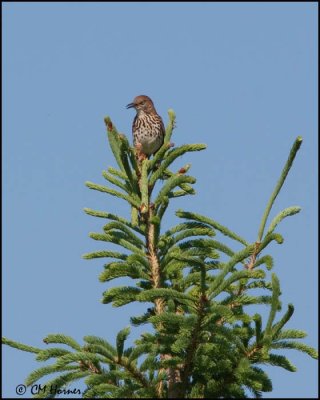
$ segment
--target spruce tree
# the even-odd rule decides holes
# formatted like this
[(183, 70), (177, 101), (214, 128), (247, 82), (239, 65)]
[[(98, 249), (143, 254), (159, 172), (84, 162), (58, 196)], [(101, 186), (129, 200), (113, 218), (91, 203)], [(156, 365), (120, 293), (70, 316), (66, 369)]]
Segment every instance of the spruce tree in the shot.
[[(301, 136), (295, 140), (288, 159), (264, 212), (256, 240), (253, 244), (210, 217), (192, 211), (176, 210), (177, 224), (166, 231), (161, 230), (169, 202), (177, 197), (194, 195), (195, 178), (188, 175), (189, 163), (175, 171), (171, 165), (187, 152), (205, 150), (205, 144), (190, 144), (174, 147), (170, 141), (175, 124), (175, 113), (169, 109), (169, 120), (163, 145), (151, 159), (139, 160), (125, 135), (118, 133), (110, 118), (105, 118), (108, 140), (117, 164), (102, 173), (108, 185), (85, 182), (89, 188), (126, 201), (131, 214), (128, 219), (108, 212), (85, 208), (85, 213), (104, 220), (101, 232), (89, 233), (92, 239), (102, 242), (100, 250), (83, 255), (85, 259), (103, 258), (107, 260), (99, 277), (101, 283), (123, 277), (132, 279), (132, 286), (114, 286), (103, 293), (103, 303), (121, 307), (133, 302), (146, 303), (145, 314), (131, 316), (131, 326), (149, 324), (153, 327), (136, 339), (134, 346), (125, 346), (131, 328), (127, 327), (119, 332), (113, 344), (98, 336), (84, 336), (82, 345), (64, 334), (50, 334), (42, 341), (50, 347), (36, 348), (3, 337), (3, 343), (24, 351), (34, 353), (38, 362), (53, 361), (30, 373), (25, 382), (29, 387), (51, 374), (55, 376), (41, 385), (47, 388), (34, 397), (54, 397), (49, 388), (64, 388), (78, 380), (84, 380), (86, 388), (82, 398), (233, 398), (261, 397), (263, 393), (272, 391), (272, 382), (263, 368), (266, 364), (281, 367), (293, 373), (296, 369), (286, 357), (273, 351), (281, 349), (297, 349), (317, 359), (317, 351), (298, 340), (307, 336), (304, 331), (284, 328), (295, 310), (291, 303), (282, 311), (280, 284), (276, 274), (268, 272), (273, 268), (273, 257), (265, 251), (271, 242), (283, 243), (283, 237), (275, 230), (282, 220), (299, 212), (301, 207), (294, 206), (286, 208), (272, 219), (267, 229), (266, 225), (274, 202), (284, 182), (302, 142)], [(264, 322), (259, 312), (252, 315), (248, 312), (247, 305), (268, 305), (270, 314)], [(224, 243), (224, 236), (233, 241), (237, 250)], [(108, 242), (118, 245), (121, 250), (115, 251), (108, 249)]]

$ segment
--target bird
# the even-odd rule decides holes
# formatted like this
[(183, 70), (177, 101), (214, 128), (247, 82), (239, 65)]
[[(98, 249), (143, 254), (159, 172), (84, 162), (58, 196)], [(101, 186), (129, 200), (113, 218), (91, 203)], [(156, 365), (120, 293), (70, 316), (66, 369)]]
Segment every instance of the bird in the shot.
[(165, 133), (165, 127), (162, 118), (158, 115), (151, 98), (145, 95), (140, 95), (135, 97), (132, 103), (130, 103), (125, 107), (128, 109), (133, 107), (136, 111), (136, 115), (133, 121), (132, 127), (133, 143), (138, 152), (138, 159), (148, 158), (156, 153), (160, 148), (163, 145)]

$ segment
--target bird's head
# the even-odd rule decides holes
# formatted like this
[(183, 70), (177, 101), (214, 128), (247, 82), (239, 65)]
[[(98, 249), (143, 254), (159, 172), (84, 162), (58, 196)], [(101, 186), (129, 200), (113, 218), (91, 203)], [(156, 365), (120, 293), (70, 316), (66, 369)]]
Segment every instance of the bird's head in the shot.
[(132, 103), (129, 103), (126, 107), (127, 109), (131, 108), (135, 108), (135, 109), (137, 112), (138, 113), (142, 111), (143, 112), (149, 114), (147, 113), (151, 113), (156, 112), (152, 101), (148, 96), (142, 95), (138, 95), (140, 96), (135, 97)]

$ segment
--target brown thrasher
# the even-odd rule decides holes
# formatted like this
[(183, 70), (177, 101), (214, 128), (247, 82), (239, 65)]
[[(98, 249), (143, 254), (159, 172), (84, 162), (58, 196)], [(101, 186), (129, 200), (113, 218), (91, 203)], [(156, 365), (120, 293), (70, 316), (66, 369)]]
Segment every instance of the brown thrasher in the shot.
[(157, 152), (164, 142), (165, 128), (162, 119), (158, 114), (151, 99), (147, 96), (143, 95), (138, 95), (133, 101), (133, 102), (127, 105), (127, 109), (131, 108), (135, 108), (136, 114), (132, 124), (133, 142), (139, 154), (149, 157)]

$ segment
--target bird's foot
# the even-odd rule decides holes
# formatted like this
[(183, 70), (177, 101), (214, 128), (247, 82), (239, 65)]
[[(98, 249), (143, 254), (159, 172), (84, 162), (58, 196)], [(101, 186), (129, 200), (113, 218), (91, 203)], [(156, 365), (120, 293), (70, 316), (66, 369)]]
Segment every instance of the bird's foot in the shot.
[(142, 161), (148, 158), (146, 154), (144, 152), (143, 154), (142, 148), (142, 144), (140, 143), (136, 143), (135, 148), (136, 153), (136, 157), (139, 163), (142, 163)]

